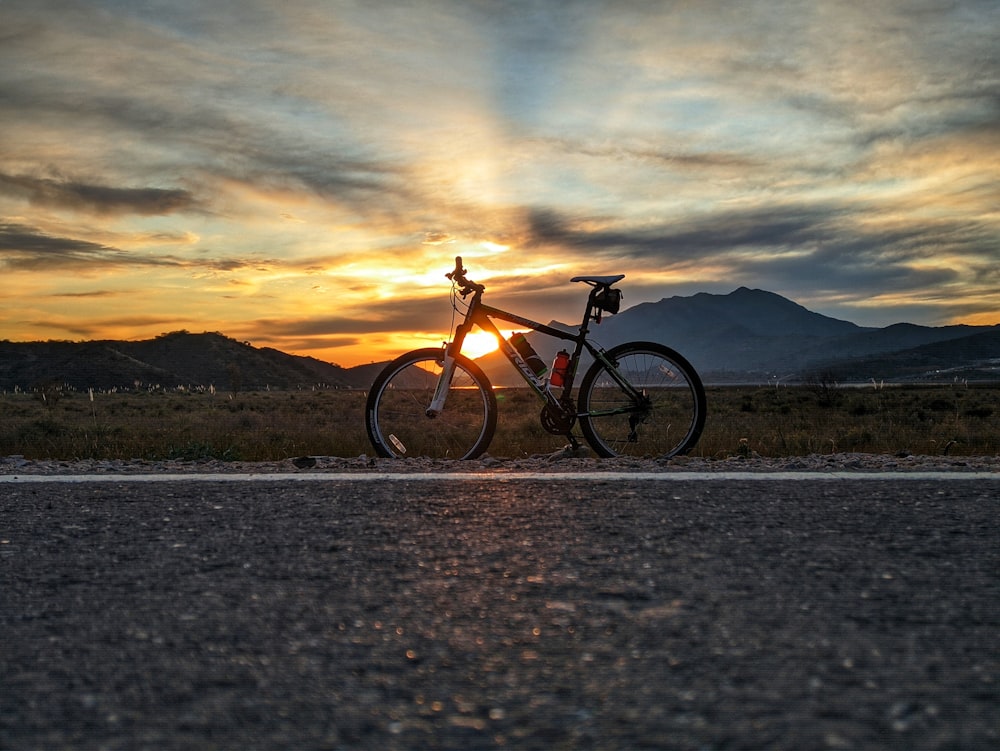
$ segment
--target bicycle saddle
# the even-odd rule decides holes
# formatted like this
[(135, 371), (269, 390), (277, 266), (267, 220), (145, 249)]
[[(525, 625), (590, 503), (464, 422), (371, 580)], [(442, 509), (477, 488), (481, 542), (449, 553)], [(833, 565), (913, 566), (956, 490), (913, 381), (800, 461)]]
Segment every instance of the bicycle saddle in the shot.
[(617, 274), (619, 275), (607, 276), (580, 276), (574, 277), (569, 281), (574, 282), (584, 282), (589, 284), (593, 284), (601, 286), (609, 286), (619, 281), (625, 277), (625, 274)]

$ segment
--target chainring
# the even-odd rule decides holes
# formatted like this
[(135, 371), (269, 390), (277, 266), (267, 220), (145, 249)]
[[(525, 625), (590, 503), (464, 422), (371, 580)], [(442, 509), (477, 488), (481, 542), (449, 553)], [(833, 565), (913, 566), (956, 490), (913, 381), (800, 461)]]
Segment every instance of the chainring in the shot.
[(566, 435), (570, 433), (576, 421), (574, 405), (563, 403), (564, 411), (558, 412), (550, 405), (546, 404), (543, 408), (540, 415), (540, 421), (543, 428), (548, 432), (555, 435)]

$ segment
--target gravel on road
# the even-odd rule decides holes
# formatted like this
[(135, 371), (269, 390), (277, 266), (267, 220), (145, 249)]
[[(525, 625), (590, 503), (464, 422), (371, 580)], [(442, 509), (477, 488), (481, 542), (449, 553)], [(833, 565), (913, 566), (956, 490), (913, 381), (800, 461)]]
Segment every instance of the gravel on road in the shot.
[(0, 492), (0, 747), (7, 751), (187, 749), (901, 749), (983, 749), (1000, 747), (1000, 548), (997, 544), (1000, 483), (958, 479), (946, 482), (837, 480), (800, 482), (506, 480), (499, 474), (457, 481), (208, 483), (7, 483)]

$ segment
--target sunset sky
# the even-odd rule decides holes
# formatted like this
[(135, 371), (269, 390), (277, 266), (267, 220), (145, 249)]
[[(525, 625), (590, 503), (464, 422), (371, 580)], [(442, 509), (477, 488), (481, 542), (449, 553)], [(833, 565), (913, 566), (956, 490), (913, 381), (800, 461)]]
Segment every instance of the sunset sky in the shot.
[(866, 325), (1000, 323), (1000, 4), (995, 0), (750, 0), (734, 1), (381, 0), (0, 0), (0, 340), (144, 339), (174, 330), (209, 331), (349, 366), (442, 342), (451, 320), (446, 273), (459, 254), (492, 303), (544, 321), (578, 319), (582, 289), (567, 282), (573, 275), (626, 273), (624, 305), (699, 292), (727, 293), (742, 285), (774, 291), (822, 313)]

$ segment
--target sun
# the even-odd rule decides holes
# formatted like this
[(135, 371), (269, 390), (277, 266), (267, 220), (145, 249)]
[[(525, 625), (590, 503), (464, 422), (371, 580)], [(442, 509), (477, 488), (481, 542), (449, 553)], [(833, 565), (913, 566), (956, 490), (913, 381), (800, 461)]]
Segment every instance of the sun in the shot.
[(474, 359), (487, 354), (497, 349), (499, 345), (496, 338), (490, 333), (485, 331), (472, 331), (466, 337), (462, 349), (462, 354)]

